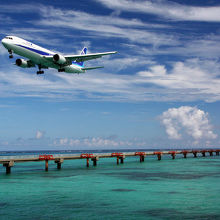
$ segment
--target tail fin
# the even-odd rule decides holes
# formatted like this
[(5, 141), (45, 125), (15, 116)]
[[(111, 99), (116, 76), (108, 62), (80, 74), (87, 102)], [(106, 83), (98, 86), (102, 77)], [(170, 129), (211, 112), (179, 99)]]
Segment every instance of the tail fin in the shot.
[(87, 53), (87, 49), (88, 48), (84, 47), (81, 52), (80, 54), (83, 55)]
[[(88, 48), (84, 47), (81, 52), (80, 55), (84, 55), (87, 54), (87, 49)], [(78, 66), (84, 67), (84, 62), (74, 62), (74, 61), (71, 63), (75, 64), (80, 65)]]

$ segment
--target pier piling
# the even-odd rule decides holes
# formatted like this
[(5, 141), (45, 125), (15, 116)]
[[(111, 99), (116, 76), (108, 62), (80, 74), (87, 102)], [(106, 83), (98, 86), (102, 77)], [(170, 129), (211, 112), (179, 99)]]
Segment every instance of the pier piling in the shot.
[(119, 157), (117, 157), (117, 165), (119, 165)]
[(213, 156), (213, 150), (210, 150), (209, 152), (210, 156)]
[(184, 158), (187, 158), (188, 151), (184, 150), (185, 151), (182, 151)]
[(97, 166), (97, 162), (99, 159), (99, 157), (94, 157), (91, 159), (93, 162), (93, 166)]
[(3, 166), (6, 167), (6, 174), (10, 174), (11, 172), (11, 167), (15, 166), (14, 165), (14, 161), (11, 161), (3, 163)]
[(196, 151), (191, 152), (193, 153), (195, 159), (197, 157), (197, 153), (199, 152)]
[(203, 157), (207, 156), (205, 155), (206, 151), (201, 151)]
[(45, 171), (48, 171), (48, 160), (45, 160)]
[(173, 160), (174, 158), (175, 160), (176, 152), (174, 151), (170, 151), (169, 154), (171, 154)]
[(97, 166), (97, 160), (92, 160), (93, 162), (93, 166)]
[(116, 157), (117, 159), (117, 165), (119, 165), (119, 159), (120, 161), (123, 165), (125, 156), (123, 153), (115, 152), (117, 153), (113, 153), (112, 152), (111, 157)]
[(86, 154), (80, 154), (82, 155), (79, 157), (84, 158), (86, 159), (86, 166), (89, 167), (89, 158), (94, 158), (93, 154), (89, 154), (85, 153)]
[(57, 165), (57, 169), (61, 170), (59, 169), (61, 169), (62, 162), (63, 164), (64, 159), (56, 159), (55, 162)]
[(58, 162), (57, 165), (57, 169), (61, 169), (61, 163)]
[(145, 156), (144, 155), (140, 155), (140, 162), (144, 162), (145, 158)]
[(139, 156), (140, 158), (140, 163), (143, 162), (144, 162), (146, 154), (145, 152), (135, 152), (135, 156)]
[(120, 157), (120, 163), (123, 164), (124, 162), (125, 156), (121, 156), (123, 157)]
[(162, 152), (154, 152), (154, 155), (157, 155), (158, 160), (160, 161), (161, 160)]

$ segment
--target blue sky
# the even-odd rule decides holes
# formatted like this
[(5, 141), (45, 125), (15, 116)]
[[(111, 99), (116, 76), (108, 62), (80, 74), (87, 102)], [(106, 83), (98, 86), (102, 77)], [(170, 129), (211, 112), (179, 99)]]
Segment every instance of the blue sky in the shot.
[(218, 147), (220, 143), (220, 121), (219, 116), (220, 102), (220, 64), (219, 60), (220, 48), (220, 3), (216, 0), (205, 1), (189, 0), (182, 1), (178, 0), (172, 1), (159, 0), (153, 1), (112, 0), (50, 1), (12, 0), (8, 3), (0, 2), (0, 37), (7, 35), (14, 35), (25, 39), (51, 50), (65, 54), (77, 54), (85, 45), (92, 52), (118, 51), (118, 54), (87, 62), (86, 66), (105, 65), (105, 69), (89, 71), (85, 74), (75, 75), (59, 73), (55, 70), (46, 70), (44, 75), (40, 76), (36, 75), (36, 69), (23, 69), (13, 65), (14, 61), (8, 59), (8, 52), (0, 45), (0, 52), (1, 61), (0, 68), (0, 150), (82, 149), (133, 148), (175, 148)]

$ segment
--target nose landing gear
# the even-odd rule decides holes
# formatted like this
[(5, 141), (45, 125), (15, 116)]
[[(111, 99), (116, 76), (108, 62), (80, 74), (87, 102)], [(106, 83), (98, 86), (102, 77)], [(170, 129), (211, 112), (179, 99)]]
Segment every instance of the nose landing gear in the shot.
[(13, 58), (13, 52), (10, 48), (8, 51), (9, 53), (9, 57), (10, 59)]

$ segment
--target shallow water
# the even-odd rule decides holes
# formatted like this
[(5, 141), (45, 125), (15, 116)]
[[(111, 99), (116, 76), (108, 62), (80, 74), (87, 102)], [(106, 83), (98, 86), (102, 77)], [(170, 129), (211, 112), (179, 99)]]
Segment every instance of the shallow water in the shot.
[(144, 163), (140, 163), (137, 157), (126, 158), (124, 164), (116, 165), (116, 158), (100, 159), (96, 167), (85, 168), (85, 160), (64, 161), (61, 170), (57, 170), (53, 161), (49, 161), (49, 172), (44, 172), (44, 162), (18, 163), (13, 167), (10, 175), (5, 175), (5, 168), (0, 167), (0, 219), (93, 219), (199, 219), (220, 219), (220, 156), (208, 157), (203, 157), (183, 159), (179, 154), (177, 159), (173, 160), (168, 157), (163, 157), (161, 161), (157, 161), (155, 157), (147, 157)]

